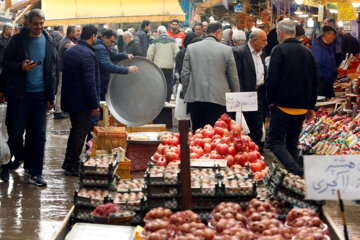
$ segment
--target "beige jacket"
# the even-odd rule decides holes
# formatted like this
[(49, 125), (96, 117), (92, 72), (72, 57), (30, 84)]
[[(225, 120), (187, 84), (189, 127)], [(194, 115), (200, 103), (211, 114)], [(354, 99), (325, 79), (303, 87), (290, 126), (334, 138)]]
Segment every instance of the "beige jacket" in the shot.
[(173, 69), (174, 65), (174, 60), (176, 55), (179, 50), (179, 48), (176, 43), (174, 39), (170, 37), (166, 34), (163, 34), (156, 38), (150, 46), (147, 52), (147, 58), (150, 60), (155, 62), (160, 68), (167, 69)]

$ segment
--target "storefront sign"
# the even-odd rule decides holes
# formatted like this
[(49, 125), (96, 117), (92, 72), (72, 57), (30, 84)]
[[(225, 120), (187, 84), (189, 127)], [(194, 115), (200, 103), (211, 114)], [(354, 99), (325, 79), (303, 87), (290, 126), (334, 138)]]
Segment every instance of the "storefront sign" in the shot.
[(352, 30), (351, 25), (351, 21), (343, 21), (343, 27), (345, 31), (351, 31)]
[(357, 18), (356, 14), (356, 10), (352, 5), (352, 4), (348, 2), (343, 2), (345, 3), (338, 3), (338, 15), (337, 20), (356, 20)]
[(306, 199), (317, 200), (338, 200), (337, 191), (339, 189), (343, 199), (352, 200), (360, 199), (360, 155), (352, 155), (332, 156), (304, 156), (304, 165), (306, 188)]
[(239, 5), (235, 5), (234, 8), (234, 12), (242, 12), (242, 4), (237, 4)]
[(240, 112), (253, 111), (257, 111), (258, 107), (257, 92), (237, 92), (235, 93), (226, 93), (226, 104), (227, 112)]
[(324, 5), (319, 5), (318, 12), (318, 22), (322, 22), (324, 18)]

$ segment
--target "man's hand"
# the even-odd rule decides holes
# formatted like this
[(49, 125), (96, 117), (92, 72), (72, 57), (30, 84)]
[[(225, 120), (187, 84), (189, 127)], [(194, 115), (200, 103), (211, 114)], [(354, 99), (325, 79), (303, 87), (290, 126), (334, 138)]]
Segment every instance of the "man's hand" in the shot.
[(267, 106), (272, 107), (274, 106), (274, 104), (270, 104)]
[(0, 92), (0, 103), (4, 103), (5, 101), (5, 94), (2, 92)]
[(54, 101), (50, 102), (52, 103), (48, 102), (47, 103), (47, 109), (48, 111), (54, 108)]
[(100, 108), (96, 108), (98, 109), (93, 109), (91, 115), (94, 116), (98, 116), (100, 113)]
[(131, 63), (133, 56), (132, 54), (128, 54), (128, 58), (130, 61)]
[(308, 110), (307, 114), (306, 115), (306, 122), (308, 122), (312, 120), (314, 118), (315, 114), (314, 110)]
[(67, 48), (70, 48), (75, 45), (75, 43), (71, 41), (69, 41), (69, 42), (65, 44), (66, 49)]
[(128, 68), (128, 72), (131, 73), (137, 73), (138, 71), (138, 67), (136, 66), (129, 66)]
[(38, 66), (37, 63), (34, 62), (29, 60), (24, 60), (22, 63), (22, 70), (28, 72), (30, 71), (37, 66)]

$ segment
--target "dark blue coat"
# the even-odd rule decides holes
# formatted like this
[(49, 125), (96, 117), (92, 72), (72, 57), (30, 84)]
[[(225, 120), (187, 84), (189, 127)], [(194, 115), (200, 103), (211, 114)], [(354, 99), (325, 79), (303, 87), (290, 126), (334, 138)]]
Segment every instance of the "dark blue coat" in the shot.
[(100, 98), (100, 82), (99, 65), (94, 52), (94, 48), (86, 42), (81, 39), (76, 45), (70, 48), (64, 53), (63, 64), (62, 89), (61, 98), (61, 107), (63, 111), (70, 112), (74, 112), (92, 110), (99, 108)]
[(315, 60), (317, 64), (317, 70), (319, 78), (331, 83), (335, 82), (335, 81), (337, 77), (337, 67), (334, 53), (332, 50), (332, 46), (328, 48), (319, 42), (319, 38), (318, 38), (313, 41), (313, 44), (311, 50), (315, 58)]
[(107, 90), (107, 88), (110, 76), (110, 73), (125, 74), (129, 73), (128, 72), (128, 68), (126, 67), (116, 65), (112, 63), (112, 61), (117, 62), (126, 59), (129, 55), (125, 53), (116, 53), (108, 49), (102, 40), (100, 36), (98, 36), (97, 40), (94, 47), (96, 56), (98, 60), (100, 66), (101, 80), (101, 94), (106, 94)]

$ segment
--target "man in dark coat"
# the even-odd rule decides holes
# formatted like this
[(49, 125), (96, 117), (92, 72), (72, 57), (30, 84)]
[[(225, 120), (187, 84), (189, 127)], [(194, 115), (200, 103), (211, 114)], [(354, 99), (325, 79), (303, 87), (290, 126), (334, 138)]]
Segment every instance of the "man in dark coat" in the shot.
[(141, 45), (142, 49), (143, 56), (146, 58), (149, 45), (149, 38), (148, 34), (151, 27), (150, 21), (144, 19), (141, 25), (141, 28), (136, 32), (135, 36), (135, 40)]
[(69, 112), (71, 124), (70, 134), (68, 140), (64, 163), (65, 175), (75, 176), (79, 175), (79, 159), (90, 124), (90, 117), (99, 115), (100, 97), (100, 75), (99, 66), (93, 46), (96, 42), (97, 28), (91, 24), (84, 26), (81, 36), (81, 40), (74, 46), (69, 49), (64, 53), (63, 64), (63, 80), (62, 89), (61, 106), (64, 111)]
[(269, 128), (268, 143), (270, 149), (278, 159), (290, 172), (303, 176), (302, 162), (299, 160), (297, 149), (299, 137), (301, 132), (304, 119), (311, 119), (314, 114), (314, 109), (317, 97), (316, 91), (317, 87), (317, 72), (315, 59), (310, 50), (303, 46), (295, 37), (296, 32), (294, 23), (290, 20), (283, 20), (278, 25), (277, 31), (280, 44), (272, 50), (266, 85), (267, 95), (267, 100), (271, 107), (271, 116)]
[(345, 59), (347, 53), (349, 55), (352, 54), (355, 56), (360, 52), (359, 46), (359, 42), (352, 34), (348, 32), (343, 35), (341, 43), (342, 43), (341, 46), (343, 55), (343, 59)]
[[(267, 45), (264, 49), (264, 51), (266, 55), (267, 56), (265, 57), (270, 56), (272, 49), (279, 44), (277, 37), (277, 29), (276, 27), (270, 31), (267, 36), (267, 40), (268, 44)], [(278, 21), (279, 22), (283, 20), (283, 17), (280, 17)]]
[[(11, 154), (15, 156), (15, 161), (22, 161), (25, 159), (29, 162), (27, 171), (31, 176), (28, 183), (38, 186), (47, 186), (46, 182), (42, 177), (43, 162), (46, 137), (46, 111), (52, 108), (54, 104), (54, 96), (56, 92), (57, 81), (56, 76), (57, 56), (56, 43), (53, 37), (44, 30), (45, 15), (40, 9), (34, 9), (29, 14), (29, 29), (24, 29), (13, 37), (5, 52), (3, 67), (7, 74), (6, 93), (8, 100), (6, 123), (9, 137), (8, 142)], [(23, 136), (25, 129), (33, 131), (32, 137), (31, 146), (27, 147), (28, 151), (24, 152)]]
[(130, 54), (134, 56), (143, 56), (142, 49), (139, 43), (133, 39), (133, 36), (131, 32), (127, 31), (123, 33), (124, 42), (127, 43), (126, 49), (126, 53)]
[(246, 44), (240, 45), (239, 47), (233, 48), (234, 55), (237, 67), (241, 93), (242, 92), (252, 92), (256, 91), (258, 96), (258, 111), (252, 112), (243, 112), (244, 116), (250, 131), (249, 137), (262, 149), (262, 144), (261, 140), (263, 135), (263, 123), (265, 111), (266, 111), (265, 82), (264, 76), (266, 75), (265, 64), (265, 56), (262, 51), (267, 43), (267, 38), (266, 34), (263, 30), (257, 29), (250, 34), (250, 41)]
[(323, 27), (323, 32), (321, 36), (314, 40), (312, 45), (311, 50), (314, 55), (316, 61), (319, 78), (318, 95), (323, 96), (330, 98), (335, 96), (333, 87), (333, 83), (336, 81), (337, 75), (337, 69), (336, 60), (334, 52), (332, 48), (333, 47), (333, 43), (336, 37), (336, 30), (330, 26)]
[(1, 35), (0, 36), (0, 74), (2, 70), (3, 57), (4, 57), (5, 50), (10, 42), (13, 32), (13, 25), (7, 24), (5, 24), (3, 28), (3, 31)]

